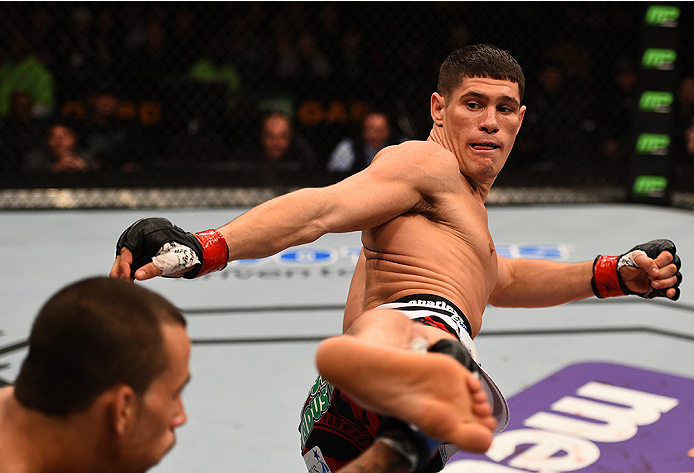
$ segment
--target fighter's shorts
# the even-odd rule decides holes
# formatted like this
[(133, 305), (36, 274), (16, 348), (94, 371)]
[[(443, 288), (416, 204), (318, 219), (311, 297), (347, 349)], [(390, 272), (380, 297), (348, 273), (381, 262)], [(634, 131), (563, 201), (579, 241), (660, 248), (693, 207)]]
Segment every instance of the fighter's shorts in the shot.
[[(362, 408), (347, 395), (328, 383), (319, 375), (310, 392), (302, 410), (299, 430), (301, 437), (302, 454), (310, 473), (322, 473), (335, 472), (354, 459), (372, 443), (379, 429), (383, 416)], [(378, 307), (395, 309), (414, 320), (440, 329), (459, 339), (477, 363), (477, 353), (470, 335), (471, 331), (469, 322), (463, 313), (454, 304), (442, 297), (428, 294), (416, 294), (404, 297), (395, 302), (384, 304)], [(493, 414), (498, 424), (495, 433), (501, 432), (507, 426), (509, 418), (507, 402), (501, 392), (484, 370), (480, 367), (481, 380), (493, 408)], [(439, 456), (432, 461), (423, 472), (433, 472), (440, 471), (449, 459), (458, 449), (452, 445), (444, 444), (439, 449)]]

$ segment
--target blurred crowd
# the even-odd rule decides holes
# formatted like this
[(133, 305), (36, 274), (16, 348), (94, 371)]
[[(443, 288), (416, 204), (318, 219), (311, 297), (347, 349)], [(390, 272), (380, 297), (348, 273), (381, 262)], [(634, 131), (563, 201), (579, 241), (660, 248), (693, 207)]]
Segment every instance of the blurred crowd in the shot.
[[(133, 172), (147, 169), (203, 167), (215, 171), (255, 168), (260, 170), (312, 173), (352, 173), (366, 166), (380, 147), (408, 139), (426, 139), (430, 126), (428, 99), (436, 87), (437, 65), (451, 50), (475, 42), (489, 42), (512, 51), (526, 71), (528, 112), (504, 178), (511, 179), (515, 173), (569, 177), (599, 168), (618, 182), (631, 154), (638, 71), (641, 6), (637, 3), (554, 4), (526, 2), (499, 3), (493, 15), (479, 2), (416, 2), (400, 4), (333, 2), (73, 3), (13, 2), (2, 6), (6, 48), (0, 48), (0, 170), (48, 172), (91, 171)], [(678, 163), (690, 163), (694, 154), (694, 68), (684, 60), (681, 65), (673, 114)], [(311, 99), (344, 105), (362, 100), (369, 106), (318, 125), (302, 120), (297, 107)]]

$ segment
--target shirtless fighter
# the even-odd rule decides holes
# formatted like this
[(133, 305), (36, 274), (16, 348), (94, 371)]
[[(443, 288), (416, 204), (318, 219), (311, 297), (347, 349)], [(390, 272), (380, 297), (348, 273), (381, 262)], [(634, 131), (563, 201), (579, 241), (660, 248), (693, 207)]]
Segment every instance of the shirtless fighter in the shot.
[[(507, 403), (487, 374), (480, 370), (481, 383), (455, 359), (436, 352), (435, 344), (442, 340), (459, 342), (476, 358), (473, 339), (479, 333), (486, 304), (508, 307), (547, 307), (593, 296), (606, 297), (635, 294), (648, 298), (659, 296), (679, 298), (680, 264), (673, 242), (659, 239), (636, 247), (620, 256), (599, 256), (593, 261), (574, 263), (502, 258), (497, 254), (488, 229), (485, 202), (492, 185), (507, 160), (527, 109), (522, 104), (525, 82), (522, 70), (512, 55), (493, 46), (473, 45), (454, 52), (441, 65), (437, 90), (429, 99), (433, 126), (427, 141), (410, 141), (381, 150), (368, 168), (330, 187), (301, 189), (261, 204), (217, 229), (189, 234), (164, 219), (143, 219), (126, 230), (119, 240), (111, 276), (141, 280), (163, 275), (192, 278), (223, 269), (230, 260), (267, 257), (295, 245), (310, 243), (326, 233), (361, 231), (363, 248), (355, 268), (344, 313), (344, 335), (328, 339), (319, 346), (316, 357), (320, 374), (303, 409), (300, 430), (306, 465), (324, 465), (337, 472), (377, 440), (408, 459), (410, 471), (438, 471), (454, 450), (437, 439), (474, 452), (487, 450), (493, 433), (504, 428), (508, 420)], [(385, 415), (409, 422), (393, 429), (390, 418), (379, 433)]]

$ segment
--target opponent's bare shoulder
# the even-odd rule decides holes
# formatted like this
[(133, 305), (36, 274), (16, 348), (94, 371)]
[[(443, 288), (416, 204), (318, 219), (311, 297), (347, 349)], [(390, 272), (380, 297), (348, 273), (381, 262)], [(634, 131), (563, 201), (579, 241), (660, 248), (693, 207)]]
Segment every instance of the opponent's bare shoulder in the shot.
[(11, 426), (11, 421), (8, 417), (11, 409), (10, 402), (13, 397), (13, 387), (6, 387), (0, 390), (0, 445), (4, 446), (0, 450), (0, 473), (9, 472), (13, 473), (27, 471), (25, 463), (20, 455), (16, 452), (16, 445), (12, 445), (17, 442), (18, 436)]

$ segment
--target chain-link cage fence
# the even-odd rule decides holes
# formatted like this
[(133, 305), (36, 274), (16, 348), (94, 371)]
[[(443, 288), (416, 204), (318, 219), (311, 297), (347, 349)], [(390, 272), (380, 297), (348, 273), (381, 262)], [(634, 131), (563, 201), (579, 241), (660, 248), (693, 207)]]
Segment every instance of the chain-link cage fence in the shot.
[[(639, 187), (663, 192), (665, 178), (669, 195), (683, 196), (668, 202), (686, 206), (688, 192), (694, 191), (694, 137), (690, 126), (694, 109), (694, 7), (688, 3), (666, 5), (649, 14), (649, 2), (414, 2), (2, 2), (0, 26), (4, 38), (0, 50), (0, 198), (2, 207), (249, 205), (292, 188), (332, 183), (359, 169), (369, 137), (364, 134), (364, 118), (373, 112), (385, 113), (391, 125), (386, 143), (427, 138), (430, 129), (429, 98), (435, 89), (439, 64), (452, 50), (473, 43), (490, 43), (510, 51), (524, 68), (527, 83), (525, 120), (507, 165), (498, 178), (490, 203), (615, 201), (628, 199), (639, 162), (633, 159), (641, 126), (637, 113), (643, 102), (644, 49), (653, 34), (644, 18), (655, 15), (654, 25), (670, 29), (675, 43), (653, 47), (677, 53), (655, 69), (668, 74), (650, 112), (668, 120), (666, 145), (656, 143), (645, 159), (664, 164), (656, 171), (648, 170)], [(335, 165), (346, 138), (353, 144), (352, 160)], [(267, 119), (275, 111), (287, 117), (290, 128), (284, 118)]]

